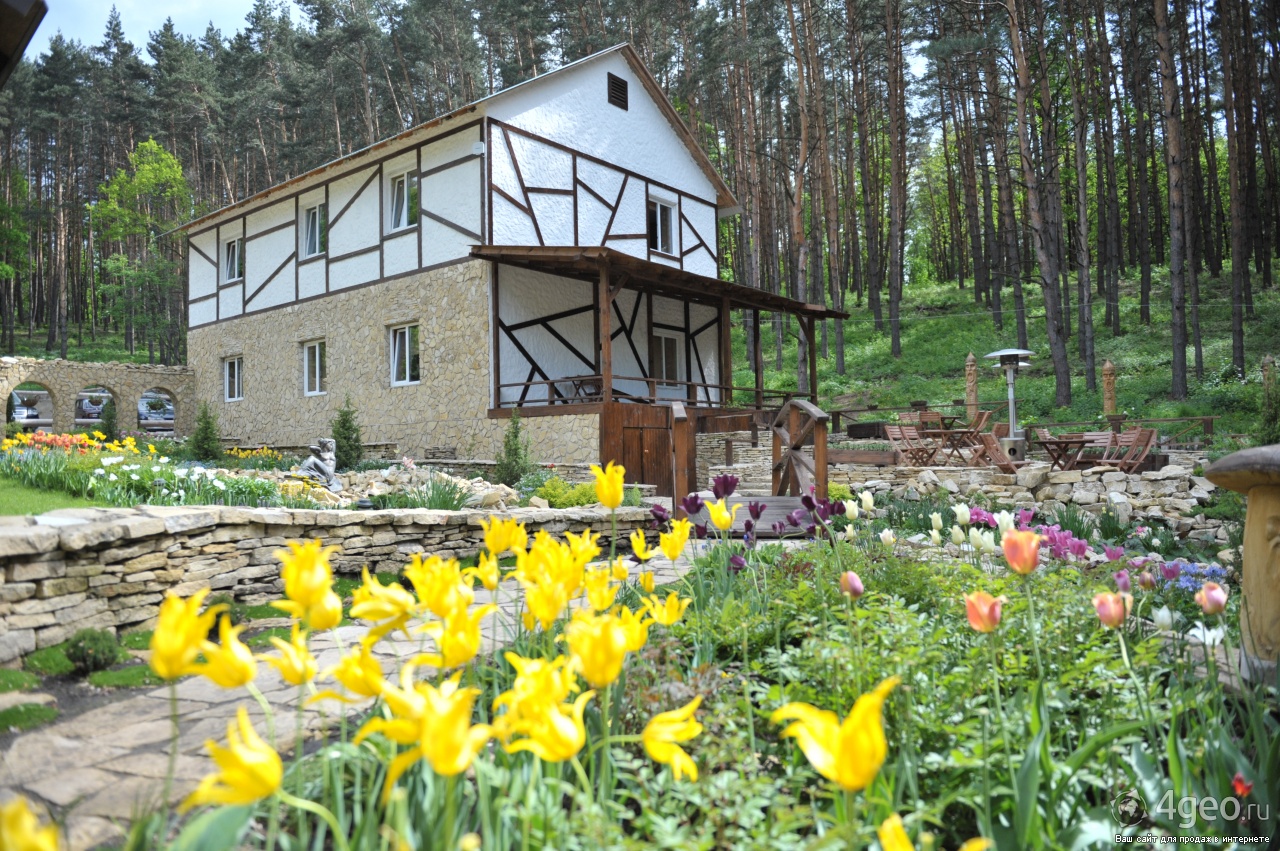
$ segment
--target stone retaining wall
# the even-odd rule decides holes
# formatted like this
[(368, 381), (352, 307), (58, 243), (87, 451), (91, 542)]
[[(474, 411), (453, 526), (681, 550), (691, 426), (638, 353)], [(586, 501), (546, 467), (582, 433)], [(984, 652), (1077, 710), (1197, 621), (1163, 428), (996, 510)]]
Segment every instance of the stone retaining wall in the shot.
[[(60, 643), (82, 628), (121, 629), (144, 626), (154, 618), (166, 590), (186, 596), (204, 588), (230, 593), (237, 601), (258, 602), (280, 596), (279, 563), (273, 553), (288, 541), (317, 538), (340, 549), (330, 560), (336, 572), (357, 573), (366, 565), (373, 571), (398, 572), (414, 553), (427, 552), (445, 557), (474, 555), (484, 543), (480, 524), (490, 513), (475, 511), (446, 512), (414, 509), (369, 511), (258, 509), (226, 507), (143, 507), (136, 509), (64, 509), (36, 517), (0, 517), (0, 663), (9, 663), (36, 649)], [(523, 521), (531, 535), (540, 528), (557, 535), (591, 529), (600, 532), (600, 546), (607, 551), (611, 526), (607, 508), (518, 509), (497, 513)], [(645, 508), (621, 508), (617, 512), (620, 541), (651, 519)]]

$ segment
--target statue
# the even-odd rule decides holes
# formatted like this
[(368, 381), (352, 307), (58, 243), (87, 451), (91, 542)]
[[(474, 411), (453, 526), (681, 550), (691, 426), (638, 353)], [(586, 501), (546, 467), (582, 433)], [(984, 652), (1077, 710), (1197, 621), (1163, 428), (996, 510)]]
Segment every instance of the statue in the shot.
[(336, 494), (342, 490), (342, 486), (336, 476), (336, 441), (330, 438), (320, 438), (318, 444), (309, 446), (312, 455), (300, 465), (296, 475), (301, 478), (320, 483), (330, 491)]

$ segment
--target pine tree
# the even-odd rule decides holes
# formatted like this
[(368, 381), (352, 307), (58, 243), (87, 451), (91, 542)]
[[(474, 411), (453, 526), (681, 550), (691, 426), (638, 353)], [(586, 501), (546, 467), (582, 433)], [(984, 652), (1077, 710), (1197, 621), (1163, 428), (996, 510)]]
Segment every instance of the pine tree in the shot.
[(109, 397), (103, 406), (100, 415), (99, 429), (106, 435), (107, 441), (115, 441), (119, 439), (118, 411), (114, 397)]
[(196, 461), (211, 462), (219, 460), (223, 454), (219, 429), (217, 419), (207, 403), (201, 403), (198, 414), (196, 428), (187, 445), (191, 455)]
[(498, 483), (513, 486), (535, 467), (530, 459), (528, 438), (522, 434), (521, 418), (518, 413), (513, 411), (504, 435), (503, 446), (495, 465), (495, 478)]
[(354, 468), (363, 458), (363, 449), (362, 436), (355, 409), (348, 394), (331, 424), (332, 434), (335, 444), (336, 465), (338, 470), (348, 470)]

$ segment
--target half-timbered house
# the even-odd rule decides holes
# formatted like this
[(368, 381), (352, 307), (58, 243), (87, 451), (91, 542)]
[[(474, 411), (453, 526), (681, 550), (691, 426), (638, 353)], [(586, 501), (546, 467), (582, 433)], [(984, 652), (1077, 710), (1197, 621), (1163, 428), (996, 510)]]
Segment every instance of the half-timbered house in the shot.
[(718, 278), (718, 221), (738, 211), (732, 194), (631, 47), (623, 44), (520, 84), (280, 184), (184, 226), (188, 236), (189, 358), (197, 373), (198, 396), (218, 414), (224, 434), (252, 443), (304, 445), (326, 431), (337, 407), (350, 397), (369, 442), (395, 443), (402, 454), (493, 457), (508, 417), (519, 409), (539, 460), (561, 461), (616, 460), (666, 493), (677, 487), (692, 446), (679, 445), (682, 461), (673, 465), (673, 430), (741, 427), (771, 403), (758, 378), (746, 388), (732, 388), (730, 317), (736, 309), (750, 311), (758, 336), (759, 312), (789, 311), (809, 330), (825, 310)]

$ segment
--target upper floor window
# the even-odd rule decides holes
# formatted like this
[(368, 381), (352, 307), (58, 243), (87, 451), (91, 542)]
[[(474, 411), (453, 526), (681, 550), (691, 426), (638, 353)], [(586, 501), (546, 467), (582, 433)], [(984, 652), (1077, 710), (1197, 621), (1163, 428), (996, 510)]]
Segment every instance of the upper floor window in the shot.
[(322, 203), (304, 210), (303, 233), (303, 258), (310, 257), (322, 254), (327, 250), (327, 204)]
[(240, 237), (226, 241), (224, 248), (224, 256), (223, 277), (224, 283), (244, 279), (244, 239)]
[(327, 392), (326, 347), (326, 342), (322, 340), (305, 344), (303, 348), (304, 356), (304, 395), (310, 396), (323, 394)]
[(228, 358), (223, 361), (224, 367), (224, 399), (229, 402), (243, 399), (243, 365), (241, 356), (233, 358)]
[(420, 381), (419, 332), (419, 325), (413, 324), (392, 328), (390, 332), (391, 384), (395, 386), (414, 384)]
[(650, 200), (648, 204), (647, 219), (648, 249), (671, 255), (675, 254), (673, 235), (673, 206), (662, 202)]
[(419, 192), (417, 174), (406, 173), (390, 178), (390, 208), (389, 212), (390, 230), (394, 231), (414, 226), (418, 224)]

